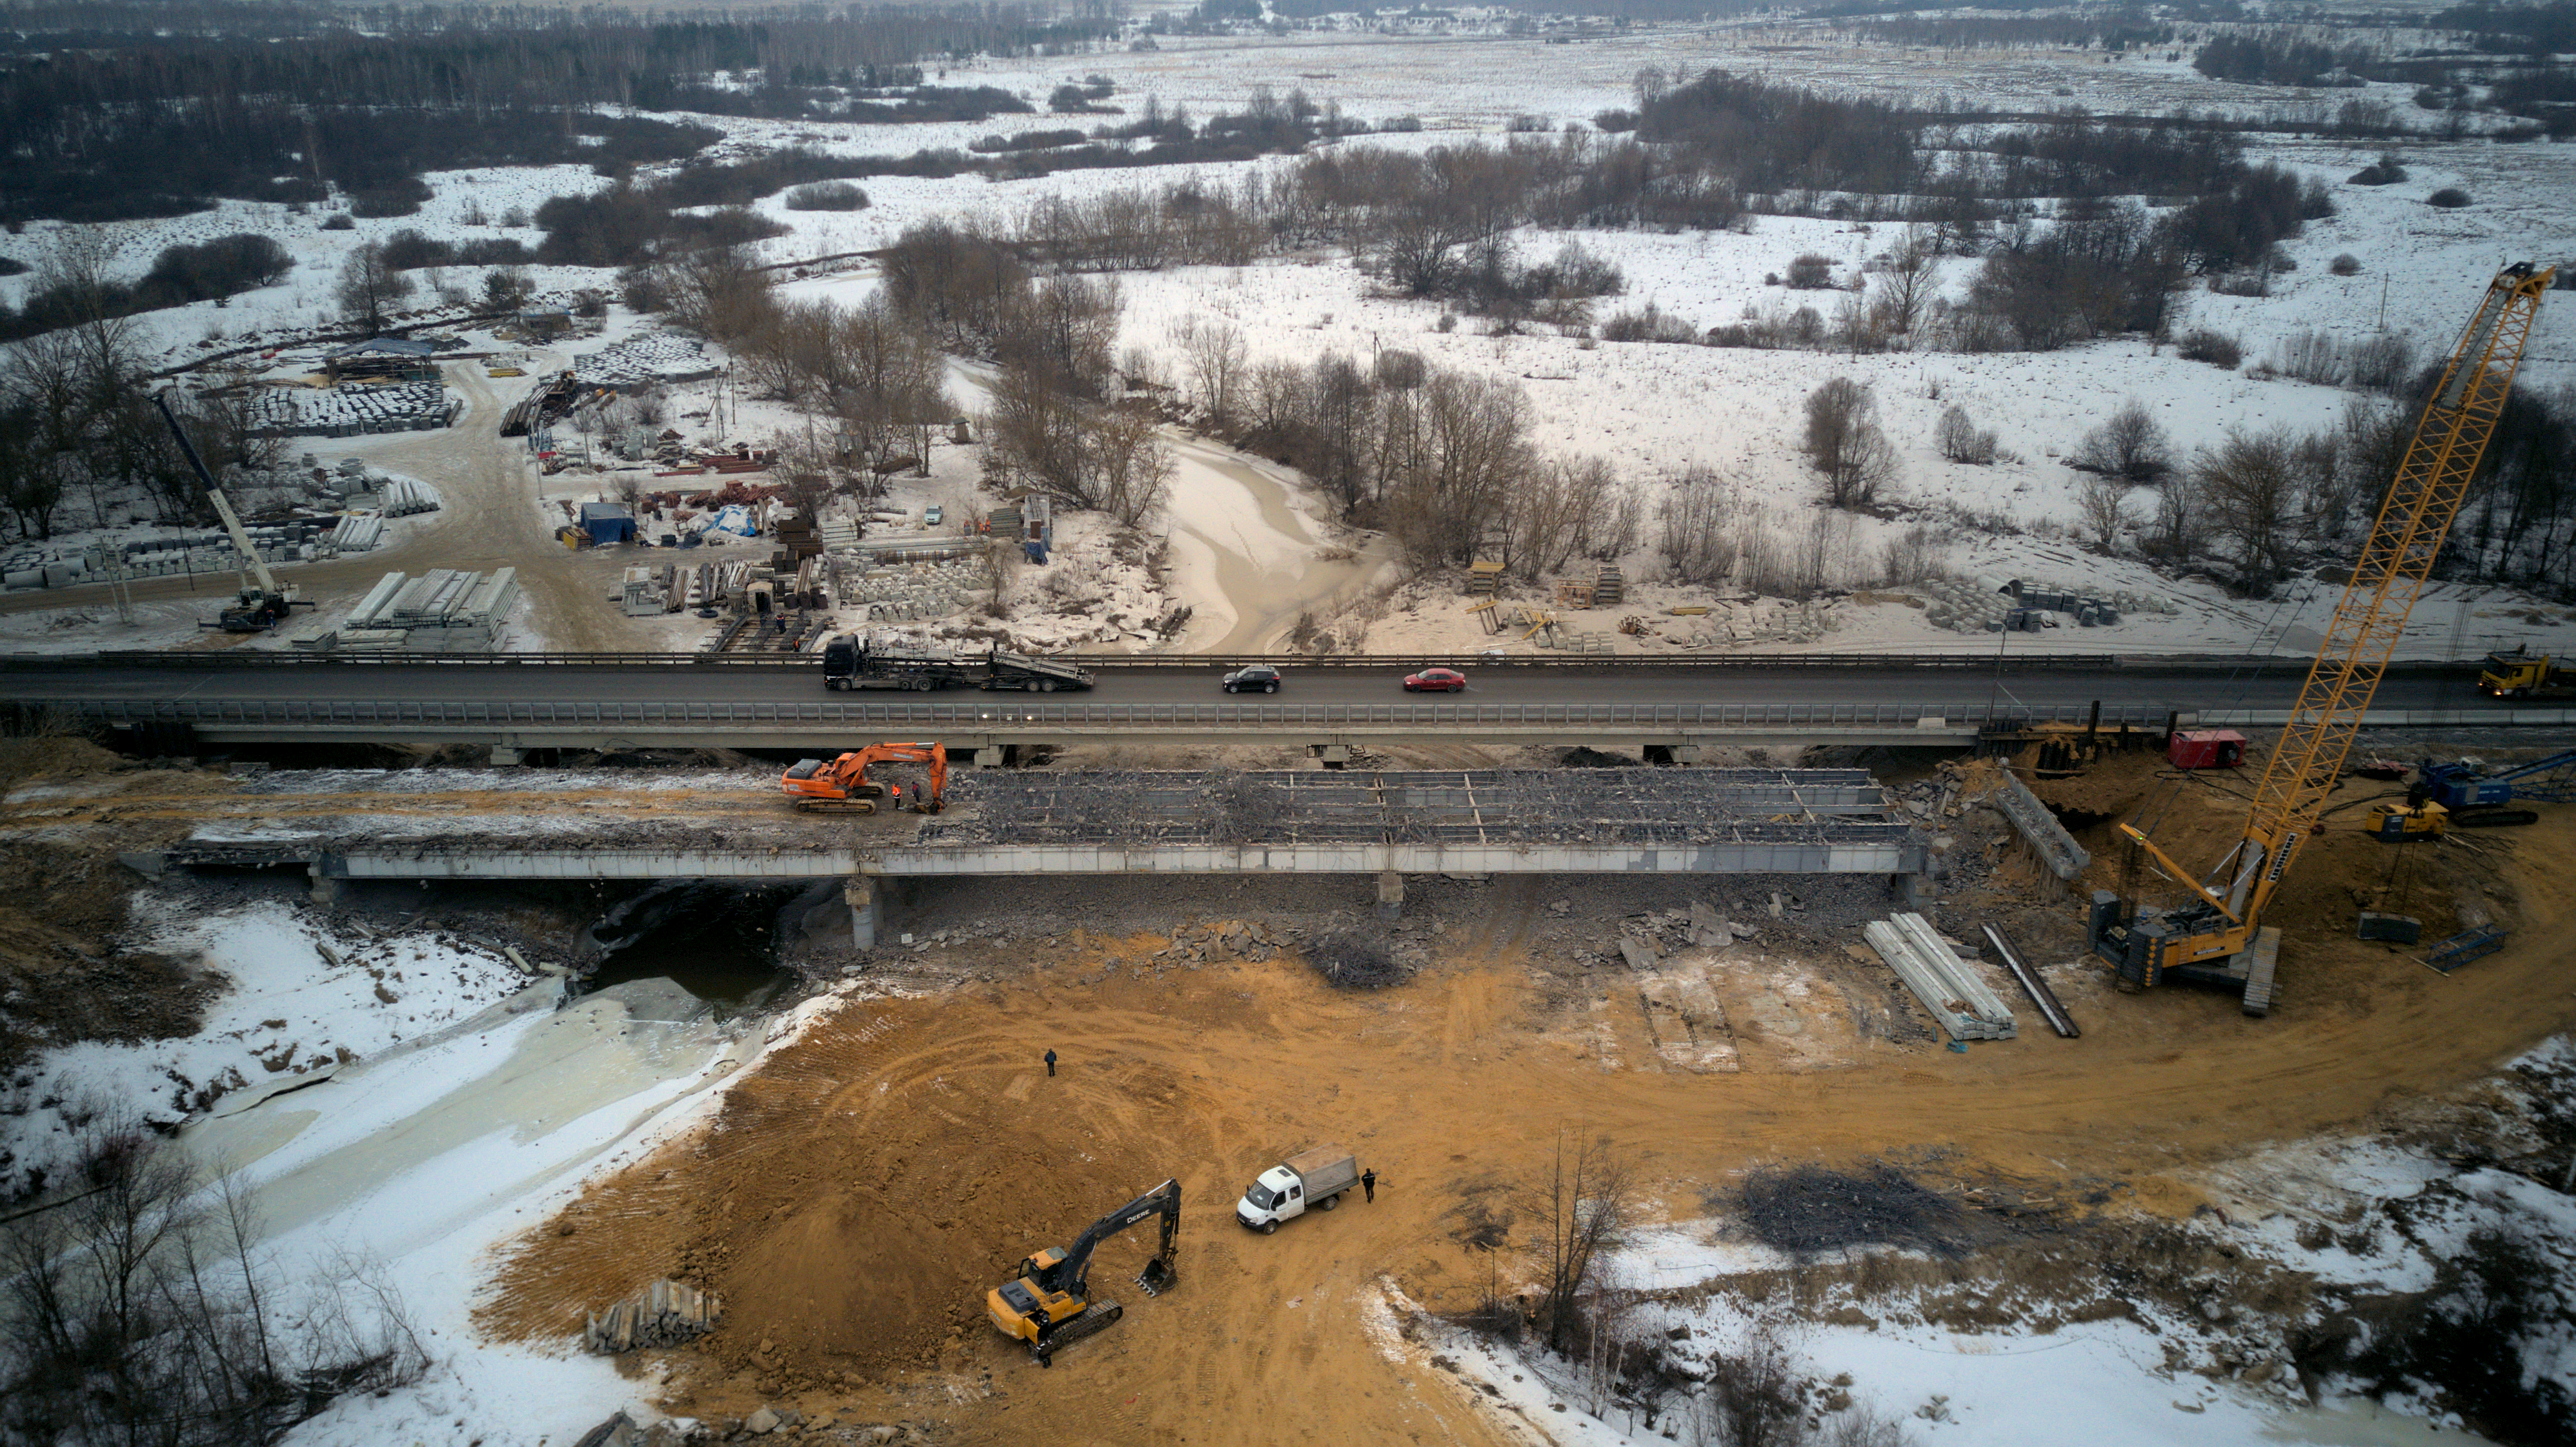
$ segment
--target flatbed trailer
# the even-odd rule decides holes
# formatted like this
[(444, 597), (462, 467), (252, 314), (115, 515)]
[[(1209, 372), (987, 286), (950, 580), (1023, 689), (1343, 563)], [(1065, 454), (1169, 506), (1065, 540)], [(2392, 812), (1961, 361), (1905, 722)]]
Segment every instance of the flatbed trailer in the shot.
[(863, 636), (850, 633), (829, 639), (821, 653), (826, 690), (881, 689), (928, 691), (955, 687), (1033, 692), (1086, 691), (1095, 686), (1096, 676), (1069, 663), (1044, 657), (1014, 653), (993, 646), (981, 655), (946, 653), (881, 645)]

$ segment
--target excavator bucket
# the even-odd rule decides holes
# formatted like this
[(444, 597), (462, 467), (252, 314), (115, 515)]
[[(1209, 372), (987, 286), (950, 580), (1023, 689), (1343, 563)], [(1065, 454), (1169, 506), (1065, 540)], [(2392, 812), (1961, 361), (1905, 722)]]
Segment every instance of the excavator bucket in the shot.
[(1177, 1278), (1175, 1266), (1170, 1257), (1158, 1256), (1148, 1261), (1135, 1279), (1137, 1284), (1149, 1297), (1156, 1296), (1173, 1285)]

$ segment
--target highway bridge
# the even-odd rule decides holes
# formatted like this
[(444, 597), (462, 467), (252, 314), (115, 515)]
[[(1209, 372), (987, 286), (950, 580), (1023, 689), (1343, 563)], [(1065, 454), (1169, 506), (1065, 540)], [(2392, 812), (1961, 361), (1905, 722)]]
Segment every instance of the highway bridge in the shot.
[[(811, 657), (666, 655), (332, 656), (211, 651), (0, 660), (0, 690), (20, 705), (218, 746), (305, 741), (485, 745), (505, 762), (531, 749), (733, 748), (818, 751), (881, 737), (934, 738), (995, 763), (1009, 745), (1266, 743), (1311, 746), (1329, 758), (1353, 745), (1426, 741), (1666, 750), (1685, 763), (1707, 745), (1940, 745), (2035, 722), (2277, 724), (2294, 702), (2306, 660), (2049, 655), (1959, 656), (1739, 655), (1719, 659), (1519, 660), (1473, 665), (1466, 692), (1424, 698), (1400, 690), (1416, 659), (1271, 659), (1287, 672), (1279, 695), (1226, 696), (1219, 677), (1248, 659), (1081, 658), (1102, 680), (1089, 694), (827, 693)], [(2568, 725), (2570, 710), (2498, 707), (2478, 694), (2467, 669), (2407, 666), (2390, 673), (2370, 721), (2378, 727)]]

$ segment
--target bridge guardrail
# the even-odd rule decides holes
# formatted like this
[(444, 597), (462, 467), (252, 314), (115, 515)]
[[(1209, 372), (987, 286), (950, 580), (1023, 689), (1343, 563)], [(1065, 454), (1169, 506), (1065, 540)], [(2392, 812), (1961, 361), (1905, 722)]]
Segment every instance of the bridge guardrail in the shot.
[[(206, 725), (457, 727), (461, 728), (661, 726), (754, 729), (804, 725), (883, 729), (917, 725), (957, 727), (1035, 725), (1128, 729), (1329, 729), (1347, 727), (1648, 727), (1685, 731), (1695, 728), (1919, 728), (1932, 719), (1943, 729), (2085, 722), (2093, 716), (2089, 705), (1997, 709), (1965, 704), (1316, 704), (1057, 704), (812, 702), (200, 700), (92, 700), (64, 705), (110, 723), (179, 722)], [(2161, 725), (2171, 716), (2164, 708), (2103, 708), (2101, 723)]]
[[(811, 653), (310, 653), (232, 649), (205, 651), (121, 651), (60, 655), (0, 655), (0, 671), (76, 668), (144, 667), (192, 670), (320, 668), (584, 667), (788, 670), (819, 669), (819, 655)], [(1669, 655), (1517, 655), (1488, 661), (1465, 655), (1467, 668), (1636, 670), (1658, 672), (1775, 668), (1996, 670), (2000, 661), (1991, 654), (1875, 653), (1730, 653)], [(1390, 671), (1460, 665), (1462, 655), (1186, 655), (1069, 653), (1047, 656), (1093, 671), (1203, 668), (1214, 672), (1259, 664), (1293, 670)], [(2005, 672), (2304, 670), (2306, 659), (2222, 654), (2086, 654), (2008, 654), (1999, 664)], [(2401, 661), (2388, 666), (2392, 674), (2452, 673), (2468, 667), (2463, 662)]]

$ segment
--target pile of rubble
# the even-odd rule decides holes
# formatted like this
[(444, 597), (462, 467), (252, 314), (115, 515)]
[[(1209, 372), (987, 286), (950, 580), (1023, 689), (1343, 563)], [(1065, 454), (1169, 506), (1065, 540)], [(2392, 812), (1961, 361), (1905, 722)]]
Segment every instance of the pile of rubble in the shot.
[(719, 1300), (690, 1286), (664, 1278), (655, 1281), (638, 1294), (613, 1304), (606, 1312), (589, 1316), (582, 1336), (585, 1349), (595, 1354), (615, 1354), (639, 1348), (675, 1347), (711, 1331), (722, 1313)]

